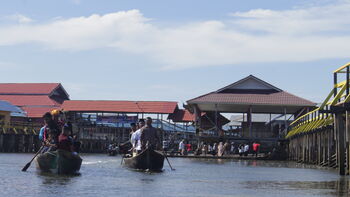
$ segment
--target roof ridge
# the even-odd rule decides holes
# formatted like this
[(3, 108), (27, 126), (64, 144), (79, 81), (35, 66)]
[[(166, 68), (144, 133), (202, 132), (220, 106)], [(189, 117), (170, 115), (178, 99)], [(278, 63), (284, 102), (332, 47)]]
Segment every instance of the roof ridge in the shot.
[(276, 90), (277, 91), (282, 92), (283, 90), (259, 78), (251, 74), (250, 75), (237, 81), (215, 91), (216, 92), (218, 93), (230, 87), (231, 86), (237, 85), (249, 79), (253, 79), (256, 80), (261, 83), (271, 87), (271, 88)]

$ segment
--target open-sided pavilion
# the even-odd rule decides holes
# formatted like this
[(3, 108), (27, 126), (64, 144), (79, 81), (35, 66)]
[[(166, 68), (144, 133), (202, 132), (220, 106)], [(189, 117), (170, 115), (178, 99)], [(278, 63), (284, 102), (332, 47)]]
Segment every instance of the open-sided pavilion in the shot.
[[(271, 138), (277, 139), (282, 137), (281, 133), (286, 130), (291, 119), (306, 113), (315, 108), (316, 104), (310, 101), (289, 93), (266, 82), (250, 74), (249, 76), (227, 86), (206, 94), (200, 96), (187, 101), (188, 109), (195, 114), (195, 120), (196, 132), (199, 137), (229, 137), (223, 128), (224, 124), (219, 120), (220, 114), (225, 113), (237, 114), (238, 113), (243, 115), (243, 121), (246, 120), (246, 122), (242, 122), (242, 131), (244, 135), (239, 137), (244, 139)], [(284, 116), (284, 124), (282, 129), (281, 127), (278, 135), (259, 135), (259, 133), (272, 133), (272, 128), (271, 124), (273, 121), (271, 114), (275, 115), (280, 114), (279, 118)], [(252, 113), (257, 114), (265, 114), (270, 116), (270, 121), (265, 123), (266, 128), (258, 127), (254, 127), (254, 120), (252, 120)], [(208, 114), (214, 114), (213, 118), (211, 119), (212, 127), (204, 127), (202, 121), (201, 123), (203, 113)]]

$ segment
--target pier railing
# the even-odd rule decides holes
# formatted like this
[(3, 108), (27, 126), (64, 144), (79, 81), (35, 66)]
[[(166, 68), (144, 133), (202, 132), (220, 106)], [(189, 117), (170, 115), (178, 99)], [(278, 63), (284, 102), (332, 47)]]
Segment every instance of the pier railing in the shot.
[(12, 121), (8, 124), (2, 123), (0, 123), (0, 134), (17, 134), (34, 135), (38, 135), (38, 133), (42, 125), (36, 123), (21, 121)]
[(301, 116), (291, 123), (289, 131), (286, 137), (290, 140), (289, 145), (289, 158), (301, 162), (317, 164), (323, 166), (338, 168), (341, 175), (350, 174), (350, 93), (349, 89), (350, 85), (350, 62), (333, 71), (333, 86), (328, 95), (318, 108)]

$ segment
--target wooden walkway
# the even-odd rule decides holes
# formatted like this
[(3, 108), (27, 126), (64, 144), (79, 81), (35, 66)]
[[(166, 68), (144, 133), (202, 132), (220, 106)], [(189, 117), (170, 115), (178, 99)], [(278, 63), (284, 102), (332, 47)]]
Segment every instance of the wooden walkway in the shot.
[(190, 158), (207, 159), (229, 159), (246, 160), (269, 160), (269, 158), (264, 154), (259, 154), (258, 157), (257, 157), (250, 155), (246, 156), (232, 155), (226, 155), (219, 157), (220, 156), (204, 155), (192, 155), (194, 154), (188, 155), (175, 155), (167, 154), (167, 157), (180, 158)]

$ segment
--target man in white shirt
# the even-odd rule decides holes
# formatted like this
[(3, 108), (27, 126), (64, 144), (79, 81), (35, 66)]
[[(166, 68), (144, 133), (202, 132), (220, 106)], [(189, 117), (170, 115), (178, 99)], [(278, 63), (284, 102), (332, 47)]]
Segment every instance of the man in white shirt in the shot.
[(180, 140), (179, 147), (179, 151), (181, 155), (184, 155), (185, 150), (185, 146), (184, 141), (183, 139), (181, 142)]
[(145, 125), (145, 121), (142, 119), (140, 119), (139, 122), (139, 129), (135, 131), (132, 135), (131, 140), (133, 146), (134, 152), (138, 153), (141, 152), (141, 136), (142, 130)]
[(245, 144), (244, 149), (244, 155), (247, 156), (249, 151), (249, 144)]
[(132, 144), (132, 148), (134, 148), (134, 142), (135, 144), (134, 139), (134, 134), (136, 131), (137, 130), (136, 125), (135, 123), (131, 123), (130, 126), (131, 131), (130, 134), (130, 143)]

